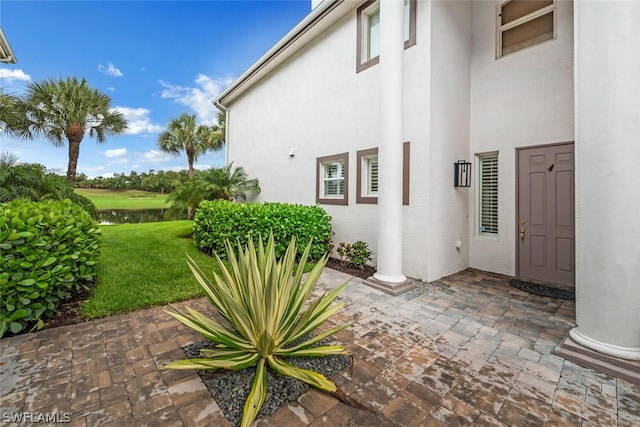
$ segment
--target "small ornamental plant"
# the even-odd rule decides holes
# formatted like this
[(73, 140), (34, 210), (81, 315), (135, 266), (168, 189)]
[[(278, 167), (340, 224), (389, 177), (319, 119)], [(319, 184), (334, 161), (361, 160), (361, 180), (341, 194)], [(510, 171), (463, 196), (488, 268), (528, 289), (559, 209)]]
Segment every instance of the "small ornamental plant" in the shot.
[(336, 250), (342, 262), (348, 261), (353, 266), (362, 270), (368, 261), (372, 260), (372, 255), (373, 253), (369, 248), (367, 243), (363, 241), (356, 241), (355, 243), (351, 244), (345, 242), (341, 242)]
[(167, 313), (200, 334), (216, 343), (215, 349), (201, 349), (200, 358), (180, 360), (168, 364), (161, 369), (221, 369), (239, 370), (256, 365), (256, 371), (251, 390), (244, 405), (242, 426), (250, 426), (255, 419), (266, 398), (267, 388), (267, 365), (279, 374), (292, 377), (318, 389), (332, 394), (344, 402), (360, 408), (365, 408), (341, 391), (334, 382), (317, 372), (297, 367), (287, 362), (286, 357), (319, 357), (329, 355), (348, 354), (346, 347), (339, 345), (317, 345), (320, 341), (348, 327), (351, 323), (339, 325), (309, 338), (310, 334), (340, 309), (343, 304), (331, 304), (348, 283), (346, 282), (307, 305), (307, 301), (318, 280), (327, 260), (327, 254), (323, 255), (303, 281), (303, 272), (311, 247), (310, 242), (296, 265), (296, 243), (293, 237), (282, 259), (276, 259), (274, 238), (271, 234), (265, 247), (261, 237), (256, 249), (251, 237), (244, 248), (238, 243), (237, 256), (228, 241), (226, 245), (228, 268), (215, 253), (221, 274), (213, 273), (213, 281), (209, 280), (192, 259), (188, 257), (188, 263), (195, 277), (205, 291), (208, 299), (220, 315), (228, 322), (227, 326), (190, 308), (183, 312), (175, 307)]

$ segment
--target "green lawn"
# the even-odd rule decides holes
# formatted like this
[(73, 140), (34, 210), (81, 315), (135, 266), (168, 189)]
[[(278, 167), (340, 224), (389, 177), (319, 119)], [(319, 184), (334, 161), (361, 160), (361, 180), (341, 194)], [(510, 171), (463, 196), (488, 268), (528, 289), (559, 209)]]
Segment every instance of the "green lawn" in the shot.
[(101, 254), (98, 261), (97, 285), (91, 297), (84, 305), (82, 315), (86, 318), (96, 318), (187, 299), (205, 295), (193, 276), (186, 262), (186, 254), (192, 257), (205, 272), (209, 274), (215, 266), (215, 259), (200, 252), (195, 246), (191, 238), (193, 222), (185, 220), (153, 223), (110, 225), (101, 227), (103, 238)]
[(172, 205), (166, 201), (168, 196), (167, 194), (162, 194), (137, 190), (124, 190), (88, 189), (76, 189), (76, 192), (90, 199), (96, 206), (98, 210), (111, 209), (157, 209), (167, 208)]

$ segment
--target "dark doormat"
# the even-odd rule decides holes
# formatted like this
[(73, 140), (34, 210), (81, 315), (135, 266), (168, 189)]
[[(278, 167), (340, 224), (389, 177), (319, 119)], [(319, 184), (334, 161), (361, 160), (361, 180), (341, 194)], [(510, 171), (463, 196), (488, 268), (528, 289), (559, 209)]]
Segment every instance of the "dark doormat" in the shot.
[(511, 279), (509, 282), (511, 286), (526, 292), (540, 296), (548, 297), (567, 300), (575, 300), (575, 291), (571, 291), (554, 287), (549, 285), (537, 284), (517, 279)]

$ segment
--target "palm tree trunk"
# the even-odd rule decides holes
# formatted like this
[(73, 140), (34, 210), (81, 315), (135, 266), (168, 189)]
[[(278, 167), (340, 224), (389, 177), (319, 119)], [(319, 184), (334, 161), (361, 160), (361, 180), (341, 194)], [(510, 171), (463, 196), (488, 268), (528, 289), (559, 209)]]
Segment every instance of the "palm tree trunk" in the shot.
[(187, 151), (188, 163), (188, 176), (190, 180), (193, 178), (194, 171), (193, 166), (194, 161), (193, 156), (191, 153), (190, 155)]
[(78, 124), (70, 124), (65, 131), (68, 141), (69, 158), (68, 162), (67, 177), (70, 182), (74, 183), (76, 178), (77, 166), (80, 148), (80, 144), (84, 135), (84, 127)]
[(77, 166), (79, 155), (80, 142), (75, 142), (69, 141), (69, 156), (67, 173), (67, 177), (70, 182), (75, 182), (76, 176)]

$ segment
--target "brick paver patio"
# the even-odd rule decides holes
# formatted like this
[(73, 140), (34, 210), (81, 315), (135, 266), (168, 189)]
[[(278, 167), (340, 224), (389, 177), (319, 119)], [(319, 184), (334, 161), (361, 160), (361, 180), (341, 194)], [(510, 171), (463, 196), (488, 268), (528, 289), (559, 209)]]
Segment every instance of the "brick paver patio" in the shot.
[[(514, 426), (640, 426), (640, 386), (583, 368), (554, 355), (553, 351), (574, 324), (574, 303), (530, 295), (508, 286), (508, 277), (468, 269), (395, 298), (362, 285), (360, 279), (353, 279), (340, 299), (346, 306), (333, 318), (334, 322), (353, 320), (357, 323), (337, 336), (354, 354), (354, 367), (333, 377), (344, 391), (375, 409), (371, 412), (352, 409), (330, 396), (311, 390), (273, 415), (256, 421), (257, 426), (444, 426), (467, 425)], [(180, 347), (201, 339), (158, 308), (151, 309), (0, 340), (0, 425), (15, 425), (10, 416), (23, 416), (22, 425), (46, 425), (42, 417), (58, 417), (48, 421), (67, 421), (74, 426), (205, 426), (226, 426), (230, 425), (196, 374), (189, 371), (157, 371), (165, 363), (184, 357)], [(316, 291), (320, 293), (341, 283), (350, 276), (326, 268)], [(206, 312), (207, 301), (200, 299), (184, 303)]]

